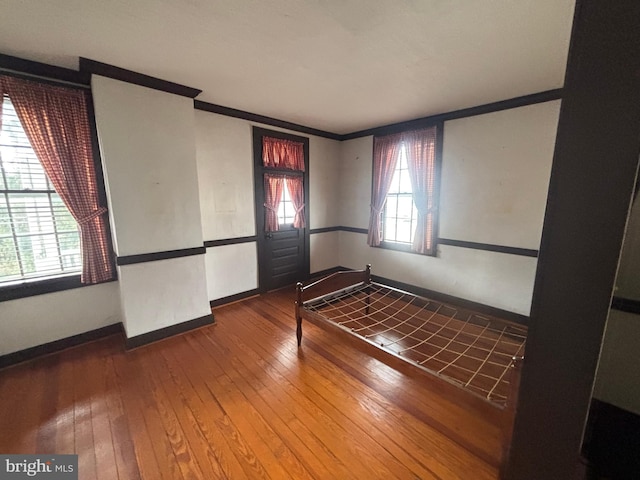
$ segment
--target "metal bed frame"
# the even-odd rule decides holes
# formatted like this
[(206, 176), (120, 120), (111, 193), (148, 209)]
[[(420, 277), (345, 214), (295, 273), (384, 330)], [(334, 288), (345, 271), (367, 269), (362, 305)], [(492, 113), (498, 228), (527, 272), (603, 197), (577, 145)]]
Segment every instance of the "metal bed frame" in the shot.
[(300, 348), (302, 341), (302, 322), (303, 318), (321, 326), (351, 335), (378, 348), (384, 358), (388, 356), (401, 359), (419, 369), (457, 386), (505, 411), (503, 428), (506, 448), (509, 444), (527, 332), (524, 326), (493, 317), (483, 315), (377, 283), (371, 280), (371, 266), (367, 265), (364, 270), (339, 271), (307, 285), (298, 282), (295, 306), (297, 343)]

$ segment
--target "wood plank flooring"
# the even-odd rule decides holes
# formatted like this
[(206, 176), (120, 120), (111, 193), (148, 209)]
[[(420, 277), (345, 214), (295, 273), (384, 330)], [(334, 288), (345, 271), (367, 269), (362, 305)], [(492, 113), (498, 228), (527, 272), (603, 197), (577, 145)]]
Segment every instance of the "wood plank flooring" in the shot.
[(80, 479), (316, 479), (496, 479), (500, 452), (500, 411), (453, 386), (400, 366), (389, 367), (342, 337), (306, 322), (302, 349), (296, 348), (293, 291), (286, 289), (215, 309), (216, 324), (131, 351), (124, 350), (122, 337), (116, 335), (0, 371), (0, 453), (78, 453)]

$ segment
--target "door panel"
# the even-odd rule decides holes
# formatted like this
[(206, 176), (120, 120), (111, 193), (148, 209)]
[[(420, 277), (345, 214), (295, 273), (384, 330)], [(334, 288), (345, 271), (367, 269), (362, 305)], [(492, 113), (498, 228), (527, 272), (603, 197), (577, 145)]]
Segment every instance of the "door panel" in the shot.
[[(253, 132), (255, 185), (256, 221), (258, 244), (259, 290), (264, 291), (271, 290), (294, 284), (307, 279), (309, 275), (309, 214), (308, 203), (309, 199), (308, 186), (308, 142), (307, 138), (276, 132), (254, 127)], [(305, 190), (305, 222), (306, 228), (295, 228), (291, 225), (279, 225), (279, 231), (265, 232), (265, 204), (264, 177), (265, 173), (302, 176)], [(304, 143), (305, 172), (269, 169), (264, 167), (262, 161), (262, 139), (265, 135), (278, 138), (283, 138)]]

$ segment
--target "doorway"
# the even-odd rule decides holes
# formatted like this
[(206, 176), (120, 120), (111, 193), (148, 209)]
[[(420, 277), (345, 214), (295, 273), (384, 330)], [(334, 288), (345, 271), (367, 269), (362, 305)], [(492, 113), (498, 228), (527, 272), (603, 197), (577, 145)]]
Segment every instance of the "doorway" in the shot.
[(256, 227), (258, 250), (258, 287), (261, 292), (277, 289), (307, 279), (310, 271), (309, 226), (309, 138), (265, 129), (253, 126), (254, 177), (255, 185)]

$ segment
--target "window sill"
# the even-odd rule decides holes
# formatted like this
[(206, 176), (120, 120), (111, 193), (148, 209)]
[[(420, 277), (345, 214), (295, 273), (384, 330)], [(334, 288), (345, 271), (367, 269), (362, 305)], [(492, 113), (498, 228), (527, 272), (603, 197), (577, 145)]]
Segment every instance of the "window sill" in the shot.
[(93, 286), (81, 283), (81, 274), (72, 275), (32, 280), (0, 286), (0, 302), (29, 297), (48, 293), (52, 293), (72, 289), (88, 286)]
[(437, 248), (434, 248), (432, 253), (425, 253), (423, 254), (412, 250), (410, 245), (402, 243), (397, 243), (393, 242), (383, 241), (380, 245), (372, 248), (378, 248), (399, 251), (408, 253), (416, 255), (426, 256), (437, 257)]

